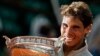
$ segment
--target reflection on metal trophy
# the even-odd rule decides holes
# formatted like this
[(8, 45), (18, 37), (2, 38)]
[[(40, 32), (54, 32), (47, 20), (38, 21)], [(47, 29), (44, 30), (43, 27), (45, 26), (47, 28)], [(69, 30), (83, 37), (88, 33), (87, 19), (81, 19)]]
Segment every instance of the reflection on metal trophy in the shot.
[(55, 45), (56, 41), (55, 43), (55, 40), (49, 38), (36, 36), (21, 36), (15, 37), (11, 39), (6, 36), (2, 36), (6, 39), (6, 43), (7, 47), (10, 51), (10, 56), (57, 56), (57, 51)]

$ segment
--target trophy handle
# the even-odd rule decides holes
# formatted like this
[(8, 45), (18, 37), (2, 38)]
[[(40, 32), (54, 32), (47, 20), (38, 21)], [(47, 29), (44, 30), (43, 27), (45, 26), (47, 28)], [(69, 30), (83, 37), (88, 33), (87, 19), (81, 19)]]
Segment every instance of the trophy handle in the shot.
[(10, 43), (11, 43), (11, 39), (9, 37), (5, 36), (2, 37), (6, 39), (6, 42), (5, 42), (7, 46), (8, 48)]

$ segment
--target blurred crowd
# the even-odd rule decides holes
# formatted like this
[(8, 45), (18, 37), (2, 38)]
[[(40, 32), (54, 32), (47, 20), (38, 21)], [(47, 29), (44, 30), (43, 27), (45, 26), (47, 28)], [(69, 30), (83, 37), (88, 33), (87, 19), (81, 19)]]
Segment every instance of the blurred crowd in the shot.
[[(4, 53), (7, 53), (7, 51), (5, 43), (5, 39), (2, 38), (3, 35), (7, 35), (8, 37), (12, 38), (16, 36), (24, 35), (37, 36), (44, 36), (49, 38), (54, 37), (56, 38), (57, 37), (60, 35), (59, 26), (60, 28), (60, 23), (59, 19), (60, 21), (59, 9), (58, 9), (61, 4), (63, 4), (68, 3), (68, 4), (73, 1), (76, 1), (74, 0), (67, 0), (69, 1), (63, 0), (56, 0), (58, 1), (52, 0), (48, 0), (50, 1), (44, 0), (25, 0), (27, 1), (21, 0), (20, 1), (14, 0), (4, 0), (0, 1), (0, 36), (1, 34), (0, 41), (0, 56), (8, 56)], [(84, 1), (88, 3), (92, 11), (94, 16), (93, 23), (92, 32), (88, 35), (87, 40), (88, 40), (89, 48), (90, 52), (95, 56), (100, 56), (100, 43), (99, 45), (100, 41), (100, 5), (99, 3), (100, 1), (92, 2), (94, 1)], [(59, 6), (58, 4), (59, 2)]]

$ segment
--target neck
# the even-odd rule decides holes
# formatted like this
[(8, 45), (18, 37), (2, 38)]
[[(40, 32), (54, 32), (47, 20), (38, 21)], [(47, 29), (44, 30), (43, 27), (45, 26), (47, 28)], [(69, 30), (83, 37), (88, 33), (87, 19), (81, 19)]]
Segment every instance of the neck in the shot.
[(66, 54), (67, 52), (67, 54), (71, 52), (73, 50), (77, 50), (83, 47), (84, 45), (85, 47), (85, 40), (84, 40), (79, 43), (77, 44), (79, 45), (72, 46), (68, 46), (64, 44), (63, 47), (64, 54)]

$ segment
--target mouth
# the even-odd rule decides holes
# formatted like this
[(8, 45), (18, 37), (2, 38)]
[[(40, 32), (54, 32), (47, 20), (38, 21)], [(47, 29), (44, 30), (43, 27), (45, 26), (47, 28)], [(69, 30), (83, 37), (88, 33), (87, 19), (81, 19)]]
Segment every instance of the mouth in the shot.
[(72, 41), (76, 38), (72, 37), (66, 37), (65, 42), (67, 41), (70, 42), (68, 41)]
[(69, 36), (63, 35), (61, 36), (64, 42), (73, 42), (71, 41), (75, 40), (75, 35), (71, 36), (73, 35)]
[(66, 41), (72, 41), (74, 39), (72, 38), (66, 38)]

